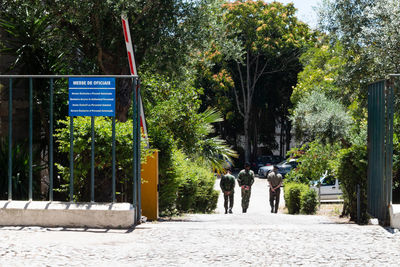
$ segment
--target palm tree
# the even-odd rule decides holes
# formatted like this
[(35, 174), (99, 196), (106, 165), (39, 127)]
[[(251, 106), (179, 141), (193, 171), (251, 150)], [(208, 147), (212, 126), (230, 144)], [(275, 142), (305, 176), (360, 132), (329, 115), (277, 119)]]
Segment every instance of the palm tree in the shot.
[(232, 165), (232, 158), (237, 158), (238, 156), (237, 152), (230, 147), (228, 145), (225, 140), (223, 140), (217, 136), (212, 137), (211, 135), (215, 133), (213, 123), (219, 122), (223, 120), (221, 112), (210, 108), (200, 114), (200, 122), (198, 127), (198, 133), (204, 138), (200, 138), (196, 146), (196, 151), (197, 153), (193, 156), (200, 161), (208, 165), (215, 171), (219, 173), (223, 172), (224, 168), (228, 165)]

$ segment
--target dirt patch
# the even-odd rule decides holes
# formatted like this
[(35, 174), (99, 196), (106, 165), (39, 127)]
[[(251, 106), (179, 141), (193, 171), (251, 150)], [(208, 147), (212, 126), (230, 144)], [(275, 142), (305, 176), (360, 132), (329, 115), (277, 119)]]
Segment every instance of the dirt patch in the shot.
[[(328, 217), (333, 221), (337, 223), (353, 223), (349, 221), (349, 217), (340, 217), (343, 207), (343, 203), (325, 203), (320, 205), (315, 215), (326, 216)], [(279, 207), (279, 212), (284, 214), (288, 214), (288, 211), (286, 207)]]
[(340, 217), (341, 214), (343, 209), (343, 203), (323, 203), (325, 204), (321, 204), (316, 214), (318, 215), (330, 217), (332, 220), (338, 223), (351, 223), (349, 219), (349, 217)]

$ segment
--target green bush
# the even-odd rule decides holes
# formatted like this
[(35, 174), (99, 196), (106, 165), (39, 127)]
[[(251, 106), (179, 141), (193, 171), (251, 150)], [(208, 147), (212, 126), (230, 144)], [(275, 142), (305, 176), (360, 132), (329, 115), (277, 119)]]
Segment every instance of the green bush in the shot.
[[(111, 201), (112, 197), (111, 187), (112, 167), (112, 119), (104, 117), (96, 117), (94, 129), (95, 131), (95, 201), (99, 202), (102, 201), (106, 202)], [(76, 201), (90, 201), (91, 150), (91, 117), (76, 117), (74, 120), (74, 197)], [(132, 202), (132, 159), (133, 141), (132, 121), (128, 120), (126, 123), (116, 122), (116, 178), (118, 201)], [(57, 138), (58, 148), (61, 152), (69, 153), (70, 144), (69, 127), (69, 118), (58, 121), (58, 125), (64, 126), (57, 129), (55, 136)], [(60, 163), (56, 163), (58, 170), (62, 177), (64, 184), (56, 190), (67, 192), (70, 178), (69, 165), (64, 166)], [(143, 163), (151, 151), (144, 148), (146, 143), (142, 142), (141, 157)]]
[(185, 154), (178, 150), (174, 152), (174, 164), (179, 183), (177, 194), (176, 207), (179, 212), (211, 212), (216, 208), (218, 197), (218, 191), (214, 190), (215, 176), (210, 170), (210, 169), (186, 158)]
[(292, 170), (286, 175), (285, 180), (287, 181), (308, 184), (312, 181), (318, 181), (322, 175), (325, 171), (332, 172), (332, 166), (337, 157), (338, 152), (340, 149), (340, 143), (328, 144), (323, 144), (321, 141), (315, 140), (311, 142), (304, 145), (300, 148), (294, 148), (287, 153), (293, 157), (297, 158), (300, 163), (296, 168)]
[[(29, 197), (29, 154), (27, 141), (24, 142), (14, 143), (12, 147), (12, 200), (27, 200)], [(0, 178), (0, 199), (4, 200), (8, 198), (8, 156), (9, 158), (8, 140), (2, 138), (0, 141)], [(33, 149), (33, 166), (32, 189), (33, 199), (37, 199), (42, 200), (44, 196), (41, 195), (40, 184), (40, 171), (44, 168), (40, 164), (40, 151)]]
[(337, 169), (337, 174), (338, 178), (341, 183), (341, 188), (343, 192), (344, 206), (343, 215), (350, 215), (350, 220), (356, 221), (357, 217), (357, 185), (360, 185), (360, 201), (361, 199), (360, 207), (361, 209), (360, 216), (361, 214), (360, 223), (364, 224), (368, 222), (367, 207), (367, 171), (368, 163), (367, 159), (368, 155), (366, 145), (354, 145), (347, 149), (342, 149), (340, 153)]
[(304, 184), (292, 182), (288, 182), (290, 183), (285, 183), (284, 192), (284, 197), (286, 205), (288, 209), (289, 214), (297, 214), (300, 212), (301, 208), (301, 196), (302, 192), (304, 192), (308, 190), (308, 186)]
[(159, 208), (160, 216), (169, 216), (177, 213), (176, 206), (177, 193), (179, 185), (178, 177), (174, 163), (174, 152), (173, 152), (176, 148), (173, 137), (166, 131), (162, 129), (155, 127), (149, 127), (149, 134), (152, 138), (151, 140), (153, 145), (155, 145), (159, 151)]
[(308, 190), (302, 192), (300, 198), (300, 212), (304, 214), (313, 214), (317, 211), (318, 201), (318, 197), (316, 191), (310, 188), (306, 189)]

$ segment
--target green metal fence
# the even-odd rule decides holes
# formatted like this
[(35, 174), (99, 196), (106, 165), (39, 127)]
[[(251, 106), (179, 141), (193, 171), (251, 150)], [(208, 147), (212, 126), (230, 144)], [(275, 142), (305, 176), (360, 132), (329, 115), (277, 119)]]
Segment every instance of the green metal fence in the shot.
[[(32, 164), (33, 156), (33, 89), (33, 79), (49, 79), (49, 111), (49, 127), (48, 131), (49, 135), (48, 154), (49, 164), (48, 168), (49, 172), (49, 201), (53, 201), (54, 181), (54, 159), (53, 155), (54, 147), (54, 140), (53, 136), (54, 126), (54, 79), (66, 79), (75, 77), (100, 78), (130, 79), (132, 80), (133, 136), (132, 158), (133, 170), (132, 176), (133, 196), (133, 205), (136, 209), (137, 222), (141, 215), (141, 200), (140, 154), (140, 142), (141, 138), (140, 125), (140, 113), (139, 102), (141, 98), (138, 76), (134, 75), (0, 75), (0, 79), (8, 79), (9, 94), (8, 103), (8, 124), (8, 200), (12, 201), (12, 190), (13, 186), (12, 171), (13, 164), (12, 160), (13, 132), (13, 117), (12, 113), (13, 107), (13, 84), (16, 79), (29, 79), (29, 147), (29, 179), (28, 198), (32, 202), (32, 192), (33, 168)], [(69, 155), (70, 169), (69, 200), (73, 203), (74, 187), (73, 180), (74, 174), (74, 138), (73, 134), (74, 124), (74, 117), (70, 116), (70, 151)], [(90, 194), (91, 202), (95, 202), (94, 188), (95, 182), (94, 172), (95, 134), (94, 128), (95, 118), (91, 116), (91, 169)], [(115, 139), (115, 117), (112, 117), (112, 184), (112, 194), (111, 198), (112, 202), (116, 202), (116, 159), (115, 150), (116, 144)], [(5, 180), (5, 177), (0, 178)]]
[(392, 199), (392, 173), (393, 151), (393, 109), (394, 89), (391, 81), (382, 80), (369, 85), (368, 88), (368, 187), (367, 191), (368, 209), (368, 213), (372, 216), (379, 219), (382, 223), (387, 223), (389, 219), (388, 209)]

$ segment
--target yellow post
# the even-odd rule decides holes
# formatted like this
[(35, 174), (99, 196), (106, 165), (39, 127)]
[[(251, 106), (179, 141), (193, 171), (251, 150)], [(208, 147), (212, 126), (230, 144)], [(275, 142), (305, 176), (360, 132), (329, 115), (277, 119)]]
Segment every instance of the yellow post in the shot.
[(159, 216), (158, 197), (158, 151), (155, 151), (152, 155), (148, 157), (146, 163), (141, 165), (141, 176), (142, 180), (141, 191), (141, 197), (142, 215), (147, 217), (150, 220), (157, 220)]

